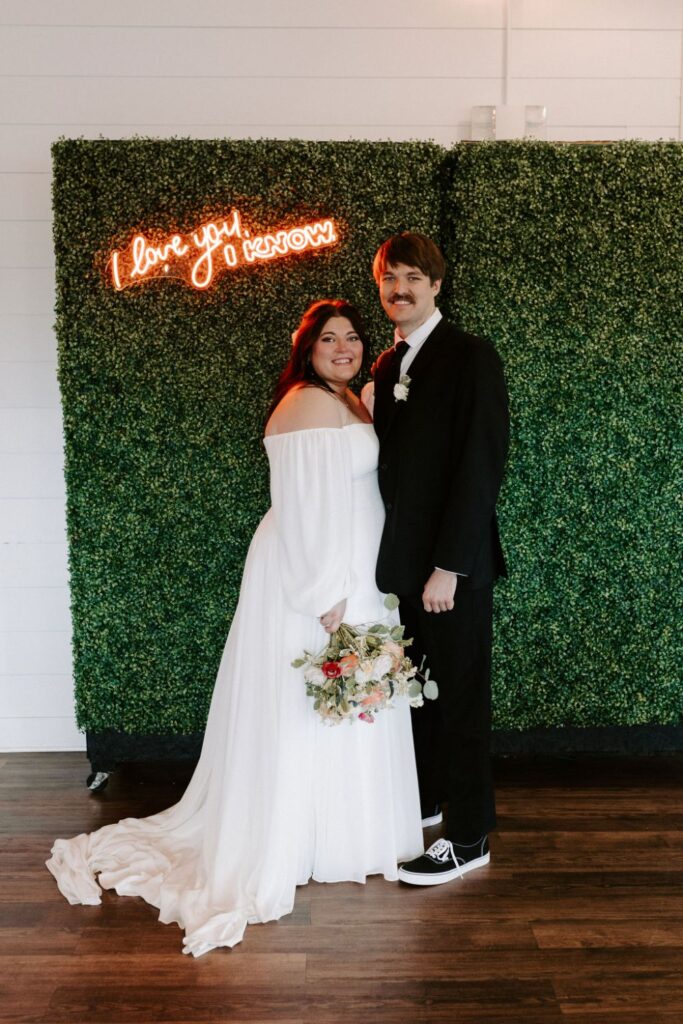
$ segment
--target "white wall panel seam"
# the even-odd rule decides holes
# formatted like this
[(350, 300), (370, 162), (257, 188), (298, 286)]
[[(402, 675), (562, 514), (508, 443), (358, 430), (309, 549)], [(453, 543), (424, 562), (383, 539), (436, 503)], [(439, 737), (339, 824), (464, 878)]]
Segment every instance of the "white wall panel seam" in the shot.
[[(411, 123), (393, 122), (366, 122), (361, 125), (341, 122), (328, 123), (313, 123), (309, 122), (293, 123), (288, 122), (284, 127), (289, 128), (308, 128), (335, 129), (356, 127), (361, 129), (370, 128), (404, 128), (417, 127), (421, 128), (470, 127), (470, 122), (422, 122), (419, 126)], [(94, 122), (82, 122), (78, 121), (77, 127), (108, 127), (112, 128), (121, 127), (134, 129), (137, 125), (133, 122), (120, 123)], [(193, 123), (174, 122), (170, 124), (166, 122), (161, 122), (156, 125), (147, 125), (151, 127), (222, 127), (211, 122)], [(31, 127), (50, 127), (53, 122), (0, 122), (0, 127), (18, 126)], [(257, 128), (272, 127), (272, 125), (258, 122), (245, 122), (229, 125), (233, 128)], [(53, 269), (49, 267), (14, 268), (6, 267), (2, 269), (25, 269), (38, 270)]]
[(323, 81), (333, 81), (348, 82), (350, 78), (354, 81), (393, 81), (420, 80), (471, 81), (491, 79), (492, 75), (468, 74), (464, 75), (438, 74), (414, 74), (388, 75), (384, 74), (336, 75), (317, 74), (313, 75), (289, 74), (258, 75), (244, 74), (187, 74), (177, 73), (172, 75), (162, 74), (141, 74), (137, 73), (127, 74), (87, 74), (61, 73), (39, 74), (0, 74), (0, 79), (31, 79), (124, 80), (133, 78), (146, 81), (169, 80), (195, 80), (262, 81), (299, 80), (308, 82)]
[(681, 26), (680, 33), (680, 44), (679, 42), (680, 58), (679, 99), (679, 114), (678, 137), (679, 140), (683, 140), (683, 26)]
[[(333, 81), (348, 83), (350, 79), (355, 82), (371, 81), (386, 82), (428, 81), (433, 82), (465, 82), (490, 81), (497, 76), (487, 75), (407, 75), (401, 76), (373, 75), (359, 75), (350, 77), (317, 75), (313, 76), (289, 75), (260, 76), (198, 75), (141, 75), (137, 74), (119, 75), (81, 75), (55, 74), (53, 75), (0, 75), (0, 78), (40, 80), (131, 81), (218, 81), (259, 82), (303, 81), (309, 83)], [(627, 79), (631, 81), (678, 80), (679, 76), (675, 74), (631, 75), (618, 74), (608, 75), (555, 75), (551, 74), (527, 75), (519, 75), (511, 74), (510, 78), (537, 79), (559, 81), (617, 81)], [(0, 124), (41, 124), (46, 122), (16, 122), (4, 121)], [(10, 174), (19, 172), (4, 171), (0, 173)], [(49, 172), (34, 171), (38, 174), (45, 174)]]
[[(224, 25), (184, 25), (180, 24), (166, 25), (150, 24), (110, 25), (99, 25), (87, 23), (70, 24), (0, 23), (0, 32), (5, 29), (18, 30), (72, 30), (105, 31), (109, 30), (126, 31), (148, 30), (169, 31), (278, 32), (291, 32), (310, 31), (327, 32), (346, 31), (387, 33), (387, 25), (330, 25), (326, 24), (294, 26)], [(550, 26), (526, 24), (511, 27), (513, 33), (526, 31), (556, 33), (630, 33), (639, 35), (653, 33), (663, 34), (681, 31), (678, 25), (655, 27), (627, 27), (616, 24), (605, 26)], [(502, 25), (477, 25), (463, 26), (423, 24), (407, 26), (391, 25), (391, 32), (403, 32), (430, 31), (462, 33), (471, 32), (502, 32)]]
[[(90, 31), (136, 31), (141, 30), (170, 31), (255, 32), (317, 32), (348, 31), (359, 32), (374, 31), (385, 33), (389, 30), (393, 32), (444, 31), (461, 33), (466, 32), (501, 32), (501, 25), (474, 25), (462, 26), (431, 24), (401, 26), (393, 24), (389, 26), (385, 25), (329, 24), (276, 25), (200, 24), (137, 24), (49, 23), (0, 23), (0, 31), (4, 29), (24, 30), (45, 29), (56, 31), (67, 31), (75, 29), (82, 29)], [(665, 29), (654, 29), (634, 29), (630, 31), (669, 31)], [(630, 30), (618, 28), (604, 31), (628, 31)], [(565, 31), (577, 31), (572, 28)], [(590, 28), (585, 31), (596, 31)]]

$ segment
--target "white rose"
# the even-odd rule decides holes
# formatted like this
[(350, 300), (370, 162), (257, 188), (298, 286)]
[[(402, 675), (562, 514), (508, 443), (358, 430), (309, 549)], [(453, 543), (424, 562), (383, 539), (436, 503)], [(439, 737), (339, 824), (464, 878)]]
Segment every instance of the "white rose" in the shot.
[(326, 681), (326, 677), (319, 667), (311, 666), (304, 671), (304, 679), (309, 683), (316, 685), (323, 685)]
[(393, 391), (394, 399), (397, 401), (403, 401), (407, 400), (408, 396), (408, 387), (404, 384), (398, 383), (394, 385)]
[(393, 658), (388, 654), (382, 654), (375, 660), (372, 678), (377, 681), (380, 681), (386, 674), (390, 672), (393, 664)]
[(364, 660), (358, 667), (355, 672), (355, 678), (357, 682), (363, 684), (369, 682), (373, 677), (374, 666), (372, 660)]

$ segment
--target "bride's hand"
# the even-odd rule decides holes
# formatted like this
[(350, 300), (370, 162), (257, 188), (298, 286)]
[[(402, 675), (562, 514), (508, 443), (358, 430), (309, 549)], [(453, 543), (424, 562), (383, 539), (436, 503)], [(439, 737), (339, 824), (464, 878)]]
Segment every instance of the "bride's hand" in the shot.
[(320, 616), (320, 622), (327, 633), (332, 634), (338, 629), (343, 619), (346, 607), (346, 599), (343, 600), (334, 605), (329, 611)]
[(374, 381), (370, 381), (363, 386), (360, 397), (361, 401), (366, 408), (371, 418), (374, 416), (374, 404), (375, 398)]

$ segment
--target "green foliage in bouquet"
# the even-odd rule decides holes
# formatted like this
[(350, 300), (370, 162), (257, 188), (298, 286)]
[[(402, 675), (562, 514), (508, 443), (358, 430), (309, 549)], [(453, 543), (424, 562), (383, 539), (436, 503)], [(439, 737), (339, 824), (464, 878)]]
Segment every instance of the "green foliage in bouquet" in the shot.
[[(311, 300), (338, 295), (356, 303), (366, 315), (375, 356), (393, 335), (377, 300), (370, 264), (376, 248), (388, 234), (411, 227), (440, 239), (442, 149), (432, 144), (139, 140), (59, 141), (53, 148), (59, 375), (64, 413), (76, 697), (78, 724), (92, 732), (108, 729), (151, 734), (190, 733), (203, 728), (220, 655), (236, 603), (245, 553), (253, 531), (268, 505), (267, 464), (261, 441), (263, 422), (277, 375), (287, 359), (293, 330)], [(117, 293), (107, 281), (106, 264), (110, 249), (125, 247), (137, 231), (188, 232), (237, 208), (253, 234), (334, 217), (341, 244), (246, 266), (218, 275), (210, 288), (200, 293), (175, 280), (154, 280)]]
[(445, 229), (451, 276), (447, 283), (447, 304), (461, 327), (491, 337), (503, 359), (511, 397), (512, 447), (500, 508), (501, 531), (512, 574), (497, 590), (494, 704), (496, 725), (509, 728), (548, 725), (623, 725), (679, 722), (683, 706), (681, 631), (681, 431), (683, 283), (683, 147), (674, 143), (621, 143), (600, 146), (527, 143), (463, 144), (453, 153)]

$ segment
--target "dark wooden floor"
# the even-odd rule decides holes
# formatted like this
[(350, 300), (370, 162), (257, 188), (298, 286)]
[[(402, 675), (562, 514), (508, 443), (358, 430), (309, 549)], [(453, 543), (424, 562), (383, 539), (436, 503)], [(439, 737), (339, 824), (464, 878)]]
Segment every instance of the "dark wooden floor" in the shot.
[(658, 1024), (683, 1022), (683, 758), (631, 760), (497, 761), (500, 830), (492, 837), (492, 865), (456, 883), (430, 889), (416, 889), (374, 879), (367, 884), (310, 885), (299, 890), (294, 914), (278, 923), (248, 927), (245, 941), (232, 951), (219, 950), (197, 960), (182, 956), (180, 930), (157, 923), (155, 911), (140, 900), (105, 894), (100, 907), (69, 907), (43, 865), (54, 837), (72, 835), (130, 815), (143, 816), (175, 802), (187, 778), (185, 769), (128, 768), (114, 777), (105, 793), (92, 797), (84, 787), (88, 764), (81, 754), (0, 755), (0, 1021), (42, 1024), (248, 1024), (333, 1024), (437, 1022), (523, 1024)]

